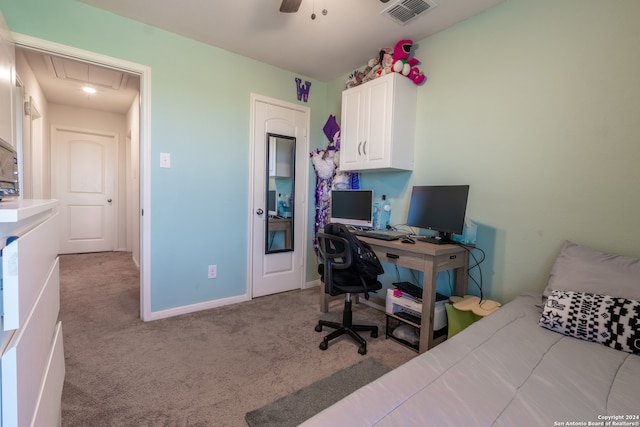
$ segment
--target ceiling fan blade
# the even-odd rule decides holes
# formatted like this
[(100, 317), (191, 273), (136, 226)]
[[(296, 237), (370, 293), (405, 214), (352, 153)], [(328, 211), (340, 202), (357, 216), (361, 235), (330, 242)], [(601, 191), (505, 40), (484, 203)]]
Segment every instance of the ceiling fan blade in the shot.
[(293, 13), (297, 12), (300, 6), (302, 0), (282, 0), (282, 3), (280, 8), (280, 12), (285, 13)]

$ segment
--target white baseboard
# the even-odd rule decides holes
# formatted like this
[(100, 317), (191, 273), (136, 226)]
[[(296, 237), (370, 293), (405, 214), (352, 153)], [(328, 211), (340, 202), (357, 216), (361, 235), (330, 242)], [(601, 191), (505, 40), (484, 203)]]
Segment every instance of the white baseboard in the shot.
[(304, 283), (302, 287), (302, 289), (306, 289), (314, 287), (320, 287), (322, 283), (320, 279), (316, 279), (316, 280)]
[[(190, 313), (209, 309), (251, 300), (247, 294), (237, 296), (215, 300), (200, 303), (177, 307), (169, 309), (151, 312), (149, 318), (144, 320), (152, 321)], [(321, 283), (320, 279), (303, 283), (302, 289), (307, 289), (315, 287), (319, 287)]]
[(132, 260), (134, 263), (138, 271), (140, 271), (140, 265), (139, 260), (132, 256)]
[(243, 295), (220, 299), (194, 304), (182, 306), (165, 310), (156, 311), (152, 311), (148, 319), (144, 319), (151, 321), (190, 313), (228, 305), (251, 300), (246, 293)]

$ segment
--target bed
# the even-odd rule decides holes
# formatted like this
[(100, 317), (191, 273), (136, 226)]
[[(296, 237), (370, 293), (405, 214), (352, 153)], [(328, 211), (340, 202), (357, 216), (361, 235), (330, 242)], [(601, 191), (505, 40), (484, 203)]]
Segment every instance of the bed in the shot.
[(442, 344), (415, 358), (355, 392), (303, 423), (304, 427), (333, 425), (356, 426), (491, 426), (522, 426), (615, 425), (640, 426), (640, 259), (608, 254), (566, 241), (555, 262), (544, 292), (523, 294)]

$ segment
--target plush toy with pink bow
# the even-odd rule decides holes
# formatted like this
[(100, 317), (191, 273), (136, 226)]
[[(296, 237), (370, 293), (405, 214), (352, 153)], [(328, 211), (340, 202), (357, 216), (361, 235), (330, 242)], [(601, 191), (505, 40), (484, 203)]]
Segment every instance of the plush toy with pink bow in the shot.
[(412, 80), (417, 86), (426, 80), (426, 75), (415, 65), (420, 64), (420, 61), (414, 57), (411, 57), (411, 52), (413, 44), (413, 40), (400, 40), (395, 46), (393, 53), (393, 60), (395, 61), (392, 68), (394, 72), (398, 72)]

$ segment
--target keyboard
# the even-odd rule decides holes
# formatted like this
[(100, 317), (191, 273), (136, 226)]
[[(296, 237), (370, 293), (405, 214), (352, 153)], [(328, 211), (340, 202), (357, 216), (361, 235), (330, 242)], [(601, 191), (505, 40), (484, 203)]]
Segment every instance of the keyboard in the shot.
[(352, 232), (358, 236), (373, 238), (381, 240), (385, 240), (390, 241), (397, 240), (410, 234), (411, 233), (399, 231), (385, 230), (356, 230)]

